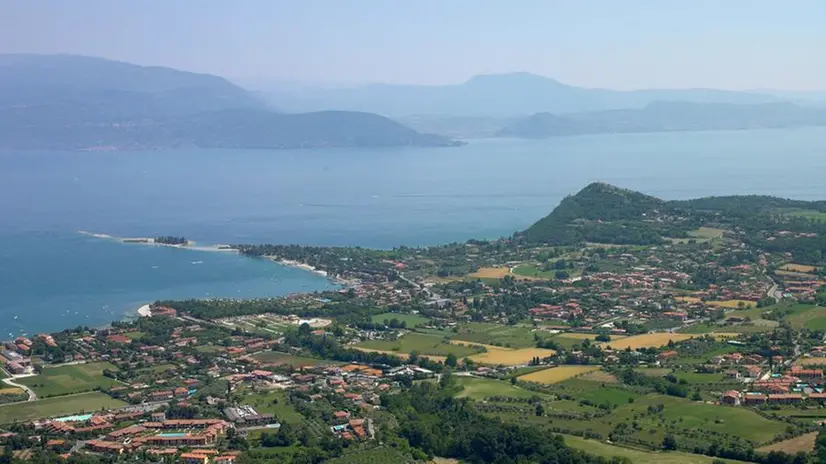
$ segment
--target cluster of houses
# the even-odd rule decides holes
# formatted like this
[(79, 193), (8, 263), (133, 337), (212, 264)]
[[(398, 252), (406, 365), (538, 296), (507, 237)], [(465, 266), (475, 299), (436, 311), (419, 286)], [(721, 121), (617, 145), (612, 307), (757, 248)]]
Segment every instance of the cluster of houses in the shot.
[[(735, 390), (731, 390), (722, 394), (720, 400), (722, 404), (734, 405), (793, 404), (808, 401), (820, 403), (826, 403), (826, 391), (823, 387), (826, 382), (823, 370), (815, 368), (808, 368), (801, 366), (793, 366), (784, 374), (775, 374), (762, 378), (757, 378), (747, 385), (747, 391), (743, 392)], [(759, 375), (759, 366), (748, 366), (749, 368), (756, 369)]]
[(13, 375), (23, 375), (33, 373), (33, 368), (30, 355), (31, 356), (35, 341), (43, 342), (46, 345), (52, 347), (56, 346), (56, 342), (52, 336), (48, 334), (40, 334), (36, 336), (34, 341), (26, 337), (21, 336), (9, 341), (4, 342), (0, 351), (0, 366)]
[[(89, 440), (85, 442), (85, 447), (94, 452), (119, 455), (144, 448), (148, 451), (161, 453), (169, 449), (214, 447), (219, 437), (224, 435), (231, 425), (225, 421), (216, 419), (175, 419), (158, 422), (143, 422), (110, 432), (102, 439)], [(200, 453), (209, 456), (216, 453)], [(234, 460), (228, 460), (224, 462), (234, 462)]]

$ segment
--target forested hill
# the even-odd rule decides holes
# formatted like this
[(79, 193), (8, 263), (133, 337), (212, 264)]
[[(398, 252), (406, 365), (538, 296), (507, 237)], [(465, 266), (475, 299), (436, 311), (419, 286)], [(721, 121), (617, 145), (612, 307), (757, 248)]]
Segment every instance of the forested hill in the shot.
[(779, 251), (792, 253), (797, 261), (809, 263), (820, 263), (826, 260), (826, 201), (801, 201), (768, 196), (722, 196), (676, 201), (665, 201), (651, 196), (602, 183), (595, 183), (589, 185), (576, 194), (565, 198), (553, 212), (516, 236), (528, 242), (566, 245), (590, 242), (637, 245), (667, 243), (672, 238), (688, 239), (697, 238), (692, 234), (700, 227), (711, 227), (730, 231), (738, 235), (740, 239), (768, 251)]
[(617, 240), (630, 243), (655, 243), (660, 240), (660, 234), (637, 227), (617, 236), (610, 237), (621, 228), (628, 229), (625, 223), (631, 221), (640, 221), (649, 216), (653, 216), (664, 207), (665, 202), (652, 196), (602, 183), (592, 183), (573, 196), (568, 196), (548, 215), (520, 234), (523, 238), (533, 242), (547, 242), (557, 244), (567, 244), (600, 239), (609, 239), (609, 243), (613, 243)]
[(324, 111), (301, 114), (287, 114), (276, 112), (245, 90), (218, 76), (192, 73), (161, 67), (149, 67), (90, 57), (62, 55), (0, 55), (0, 149), (143, 149), (175, 147), (234, 148), (292, 148), (400, 146), (446, 146), (455, 144), (446, 137), (422, 134), (377, 114), (340, 111)]

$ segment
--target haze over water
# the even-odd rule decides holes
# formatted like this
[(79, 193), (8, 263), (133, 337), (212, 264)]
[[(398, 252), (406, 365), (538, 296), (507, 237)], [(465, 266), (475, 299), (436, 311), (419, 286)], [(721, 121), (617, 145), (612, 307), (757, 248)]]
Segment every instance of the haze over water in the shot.
[(460, 148), (342, 149), (273, 151), (191, 150), (140, 152), (0, 152), (0, 340), (11, 334), (53, 331), (77, 325), (101, 325), (133, 312), (140, 304), (164, 298), (265, 296), (330, 288), (329, 281), (313, 274), (231, 254), (123, 244), (78, 234), (79, 230), (122, 236), (183, 235), (200, 243), (290, 243), (384, 247), (431, 244), (508, 235), (527, 226), (549, 212), (563, 198), (593, 181), (603, 181), (668, 199), (731, 194), (768, 194), (809, 200), (826, 198), (826, 128), (811, 129), (610, 135), (533, 140), (477, 139)]

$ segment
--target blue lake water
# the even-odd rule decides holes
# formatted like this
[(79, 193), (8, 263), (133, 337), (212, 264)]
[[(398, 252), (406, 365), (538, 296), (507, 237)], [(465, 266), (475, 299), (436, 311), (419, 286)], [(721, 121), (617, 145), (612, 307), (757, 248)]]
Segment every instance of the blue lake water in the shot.
[(668, 199), (727, 194), (771, 194), (802, 199), (826, 199), (826, 128), (784, 130), (607, 135), (536, 140), (479, 139), (459, 148), (340, 149), (275, 151), (211, 150), (89, 153), (69, 152), (0, 152), (0, 339), (23, 332), (51, 331), (77, 325), (100, 325), (133, 312), (141, 304), (163, 298), (267, 296), (329, 288), (329, 281), (316, 275), (232, 254), (123, 244), (81, 235), (80, 230), (123, 236), (183, 235), (200, 243), (290, 243), (384, 247), (431, 244), (512, 234), (548, 213), (561, 199), (593, 181), (605, 181)]

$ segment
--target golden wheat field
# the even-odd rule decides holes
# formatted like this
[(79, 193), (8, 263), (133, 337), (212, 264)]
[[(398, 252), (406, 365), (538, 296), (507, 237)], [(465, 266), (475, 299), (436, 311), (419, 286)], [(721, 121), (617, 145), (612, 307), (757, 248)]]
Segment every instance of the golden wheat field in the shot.
[(9, 395), (20, 394), (24, 393), (22, 389), (15, 387), (11, 387), (7, 388), (0, 388), (0, 395)]
[(756, 451), (767, 453), (774, 451), (781, 451), (793, 455), (799, 452), (811, 453), (814, 449), (818, 432), (812, 432), (800, 436), (779, 442), (756, 449)]
[(812, 273), (817, 271), (817, 267), (813, 266), (792, 263), (781, 266), (780, 269), (782, 270), (803, 273)]
[(603, 383), (617, 383), (618, 379), (613, 375), (609, 373), (602, 370), (595, 370), (597, 371), (592, 371), (581, 376), (580, 379)]
[(741, 335), (740, 333), (718, 332), (714, 332), (709, 335), (711, 335), (717, 340), (721, 340), (732, 339), (736, 338)]
[(471, 274), (470, 273), (470, 277), (477, 278), (493, 278), (497, 279), (504, 278), (505, 276), (510, 274), (510, 269), (504, 267), (502, 268), (481, 268), (475, 272)]
[(649, 333), (651, 334), (635, 335), (619, 340), (601, 343), (601, 347), (610, 345), (613, 349), (624, 349), (629, 346), (632, 349), (654, 347), (659, 347), (668, 344), (669, 340), (673, 340), (675, 343), (692, 338), (692, 335), (675, 333)]
[(746, 308), (751, 308), (756, 307), (756, 303), (752, 301), (744, 300), (739, 300), (733, 299), (735, 300), (714, 301), (710, 301), (706, 303), (709, 305), (715, 307), (719, 307), (731, 309), (736, 309), (741, 307)]
[(601, 369), (599, 366), (566, 365), (550, 368), (530, 373), (519, 377), (519, 380), (547, 384), (552, 384), (561, 382), (574, 377)]
[(675, 300), (688, 303), (699, 303), (703, 301), (699, 298), (697, 297), (685, 296), (677, 296), (679, 297), (675, 297)]
[(531, 348), (513, 349), (481, 344), (456, 341), (452, 341), (452, 343), (465, 344), (472, 346), (482, 346), (486, 348), (487, 352), (473, 355), (468, 358), (477, 363), (493, 365), (517, 365), (529, 363), (535, 357), (544, 358), (556, 355), (556, 350), (539, 348)]

